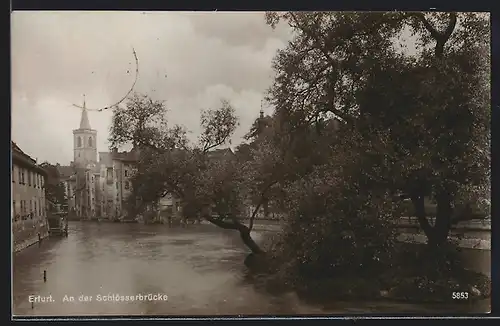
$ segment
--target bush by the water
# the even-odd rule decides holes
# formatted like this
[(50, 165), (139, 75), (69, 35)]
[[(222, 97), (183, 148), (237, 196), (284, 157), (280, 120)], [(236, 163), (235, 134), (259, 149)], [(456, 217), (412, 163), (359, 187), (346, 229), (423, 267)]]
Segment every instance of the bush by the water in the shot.
[(289, 197), (290, 211), (289, 217), (281, 234), (277, 236), (269, 252), (266, 263), (272, 267), (264, 283), (272, 290), (294, 289), (301, 296), (320, 300), (371, 299), (381, 298), (414, 301), (453, 301), (452, 292), (468, 292), (471, 299), (489, 297), (490, 289), (490, 280), (487, 276), (464, 269), (459, 254), (460, 248), (452, 242), (439, 249), (426, 245), (397, 242), (398, 230), (393, 224), (401, 216), (402, 210), (388, 193), (378, 192), (373, 189), (366, 191), (352, 179), (347, 182), (323, 171), (319, 171), (289, 188), (289, 193), (293, 195), (295, 186), (297, 195)]
[[(378, 299), (417, 302), (443, 302), (466, 303), (472, 300), (490, 297), (491, 285), (491, 280), (488, 276), (464, 268), (459, 253), (461, 249), (452, 243), (439, 252), (432, 250), (425, 244), (397, 243), (387, 248), (391, 254), (385, 254), (385, 259), (375, 264), (365, 259), (365, 264), (360, 263), (361, 252), (348, 253), (339, 248), (339, 253), (331, 258), (338, 263), (337, 268), (320, 264), (316, 260), (316, 266), (312, 266), (311, 260), (305, 269), (303, 260), (290, 254), (287, 255), (288, 262), (283, 259), (283, 251), (274, 253), (273, 257), (275, 265), (279, 260), (281, 267), (265, 277), (259, 277), (259, 283), (271, 291), (279, 291), (294, 290), (303, 298), (310, 301), (324, 302), (328, 300), (371, 300)], [(468, 292), (468, 300), (458, 301), (453, 299), (453, 292)], [(344, 264), (339, 264), (342, 255), (355, 258), (351, 261), (344, 260)], [(319, 271), (317, 274), (303, 272), (309, 270)], [(286, 245), (281, 241), (280, 249), (285, 250)]]

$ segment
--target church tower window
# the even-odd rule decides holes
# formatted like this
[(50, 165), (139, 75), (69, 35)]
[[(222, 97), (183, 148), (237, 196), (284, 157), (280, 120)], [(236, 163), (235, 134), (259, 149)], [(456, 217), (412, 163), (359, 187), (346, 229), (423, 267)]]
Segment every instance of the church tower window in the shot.
[(88, 146), (91, 147), (93, 146), (93, 142), (92, 137), (89, 137), (88, 142)]
[(77, 138), (77, 147), (82, 147), (82, 140), (80, 136)]

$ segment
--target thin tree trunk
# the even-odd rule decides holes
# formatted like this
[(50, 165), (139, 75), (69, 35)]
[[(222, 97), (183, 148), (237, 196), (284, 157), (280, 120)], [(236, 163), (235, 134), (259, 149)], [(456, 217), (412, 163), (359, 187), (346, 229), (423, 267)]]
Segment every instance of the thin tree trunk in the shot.
[(424, 197), (421, 193), (417, 195), (413, 195), (411, 199), (414, 206), (415, 214), (421, 228), (428, 239), (430, 242), (433, 237), (433, 229), (428, 220), (427, 217), (425, 209), (425, 204)]
[(442, 192), (437, 195), (436, 198), (437, 203), (436, 220), (434, 228), (434, 233), (435, 233), (433, 245), (438, 247), (443, 245), (447, 240), (451, 228), (452, 214), (453, 214), (452, 199), (450, 194), (446, 192)]

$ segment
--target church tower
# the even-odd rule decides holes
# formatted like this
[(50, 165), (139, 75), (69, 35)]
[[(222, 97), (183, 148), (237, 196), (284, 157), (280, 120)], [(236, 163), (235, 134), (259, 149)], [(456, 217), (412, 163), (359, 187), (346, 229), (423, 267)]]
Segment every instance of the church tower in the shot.
[(264, 115), (263, 105), (263, 101), (261, 101), (261, 106), (259, 118), (257, 120), (257, 134), (260, 135), (264, 131), (267, 126), (266, 119)]
[(91, 128), (88, 116), (88, 111), (86, 107), (85, 100), (84, 96), (83, 108), (81, 117), (80, 126), (78, 129), (73, 130), (74, 140), (74, 162), (76, 166), (83, 167), (90, 163), (97, 163), (97, 131)]

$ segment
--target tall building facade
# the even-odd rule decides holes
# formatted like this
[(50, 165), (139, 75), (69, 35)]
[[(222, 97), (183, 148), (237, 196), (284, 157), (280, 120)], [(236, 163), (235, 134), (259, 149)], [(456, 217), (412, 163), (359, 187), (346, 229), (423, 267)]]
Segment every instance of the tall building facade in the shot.
[(11, 176), (12, 186), (12, 200), (11, 204), (12, 214), (12, 226), (14, 251), (19, 251), (45, 237), (48, 236), (48, 226), (46, 206), (45, 187), (47, 172), (37, 164), (35, 160), (25, 153), (13, 142), (11, 142), (12, 158), (12, 172)]
[(77, 219), (84, 220), (98, 219), (119, 220), (127, 216), (124, 203), (127, 197), (131, 193), (132, 187), (130, 179), (133, 173), (138, 152), (133, 150), (129, 152), (120, 152), (116, 151), (106, 152), (98, 152), (97, 145), (97, 131), (91, 128), (88, 111), (84, 102), (79, 128), (73, 130), (74, 150), (74, 157), (70, 168), (75, 172), (66, 178), (66, 192), (68, 199), (68, 207), (73, 216)]
[(117, 150), (110, 152), (99, 152), (100, 162), (99, 188), (100, 190), (100, 209), (102, 218), (110, 220), (119, 220), (131, 218), (126, 210), (125, 201), (132, 191), (132, 185), (131, 178), (135, 170), (135, 164), (138, 158), (138, 151), (134, 150), (127, 152), (119, 152)]
[(66, 182), (66, 186), (68, 197), (68, 207), (73, 210), (74, 215), (79, 219), (87, 220), (96, 219), (100, 216), (98, 201), (99, 191), (98, 183), (99, 179), (99, 165), (97, 161), (97, 131), (91, 128), (86, 105), (84, 100), (79, 129), (73, 129), (74, 157), (71, 166), (74, 171), (74, 175), (68, 178)]

